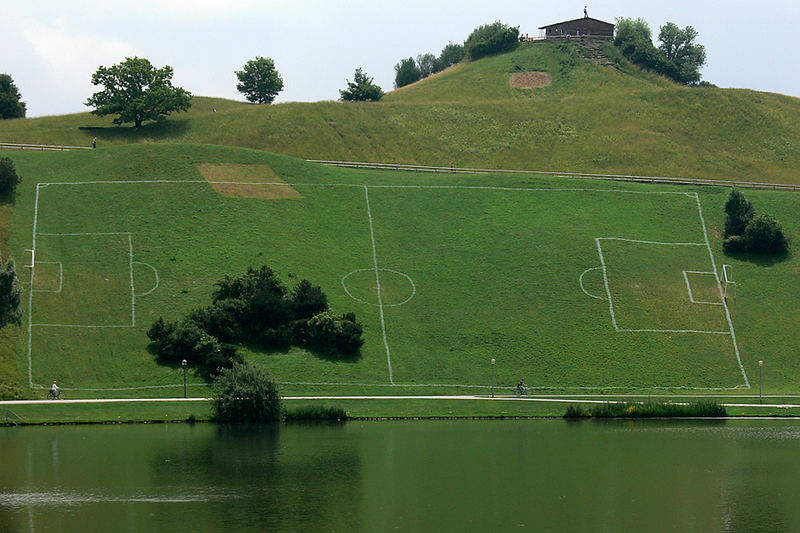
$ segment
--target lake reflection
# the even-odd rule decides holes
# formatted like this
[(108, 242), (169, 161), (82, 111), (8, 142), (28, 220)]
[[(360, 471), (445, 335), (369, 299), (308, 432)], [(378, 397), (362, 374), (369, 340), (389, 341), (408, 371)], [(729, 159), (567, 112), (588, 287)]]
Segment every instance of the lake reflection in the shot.
[(0, 428), (0, 531), (134, 531), (489, 531), (505, 529), (545, 531), (800, 531), (800, 422), (768, 420), (715, 422), (567, 422), (560, 420), (525, 421), (454, 421), (352, 422), (341, 425), (293, 425), (281, 427), (235, 427), (177, 424)]

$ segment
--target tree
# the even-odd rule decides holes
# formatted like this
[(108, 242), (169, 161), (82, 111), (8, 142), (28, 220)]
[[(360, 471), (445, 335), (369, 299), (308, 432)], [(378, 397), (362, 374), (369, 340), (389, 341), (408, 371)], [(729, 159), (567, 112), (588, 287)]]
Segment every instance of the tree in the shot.
[(737, 235), (743, 235), (748, 224), (755, 215), (755, 210), (751, 202), (747, 200), (743, 193), (738, 189), (734, 187), (731, 191), (725, 205), (724, 210), (726, 214), (725, 229), (725, 237)]
[(652, 43), (652, 33), (648, 23), (642, 18), (633, 19), (617, 17), (616, 22), (614, 44), (619, 47), (628, 42), (639, 40), (645, 40)]
[(422, 78), (425, 78), (438, 71), (436, 68), (437, 64), (437, 57), (430, 53), (428, 53), (417, 55), (416, 63), (419, 70)]
[(92, 95), (84, 105), (96, 108), (91, 112), (99, 116), (118, 115), (112, 122), (118, 124), (133, 122), (138, 129), (145, 120), (160, 120), (174, 112), (187, 111), (191, 106), (191, 93), (181, 88), (172, 86), (173, 68), (167, 65), (160, 69), (156, 69), (147, 58), (129, 57), (122, 63), (108, 67), (100, 66), (92, 77), (92, 85), (103, 85), (103, 90)]
[(7, 157), (0, 157), (0, 197), (5, 197), (13, 194), (21, 180), (16, 171), (13, 161)]
[(443, 70), (462, 61), (465, 55), (465, 50), (463, 45), (454, 43), (448, 43), (442, 50), (437, 60), (437, 64), (439, 70)]
[(242, 363), (237, 363), (228, 369), (223, 369), (214, 381), (211, 407), (216, 420), (230, 422), (248, 422), (252, 423), (271, 422), (280, 420), (282, 414), (281, 401), (278, 388), (267, 371), (253, 365)]
[(26, 104), (21, 101), (21, 95), (13, 80), (9, 74), (0, 74), (0, 119), (17, 118), (21, 118), (25, 117), (26, 111)]
[(422, 79), (422, 76), (413, 57), (404, 59), (394, 66), (394, 88), (397, 89), (404, 87)]
[(760, 214), (752, 219), (747, 225), (744, 236), (745, 243), (748, 251), (752, 253), (767, 254), (779, 254), (788, 252), (789, 243), (782, 226), (779, 222), (769, 215), (765, 214)]
[(20, 303), (22, 291), (20, 287), (15, 268), (14, 260), (9, 259), (4, 266), (0, 258), (0, 329), (9, 324), (21, 325), (22, 321), (22, 311), (20, 308)]
[(328, 305), (327, 298), (320, 286), (313, 286), (309, 280), (303, 279), (297, 286), (293, 288), (290, 294), (290, 305), (295, 319), (306, 319), (328, 310)]
[(234, 72), (238, 79), (237, 90), (243, 94), (249, 102), (260, 104), (270, 104), (282, 90), (284, 85), (283, 80), (276, 68), (272, 59), (258, 56), (254, 59), (250, 60), (244, 65), (242, 70)]
[(347, 80), (347, 88), (340, 91), (340, 100), (345, 101), (377, 101), (381, 99), (384, 94), (382, 88), (373, 83), (373, 79), (368, 77), (360, 67), (355, 70), (353, 83)]
[(464, 44), (466, 55), (470, 60), (475, 60), (485, 56), (498, 53), (515, 48), (519, 42), (519, 28), (509, 26), (499, 21), (497, 21), (491, 24), (483, 25), (476, 28), (469, 36)]
[(698, 35), (697, 31), (690, 25), (682, 29), (672, 22), (668, 23), (661, 27), (658, 39), (660, 43), (659, 48), (667, 60), (673, 62), (678, 69), (679, 81), (688, 84), (696, 84), (702, 78), (699, 69), (706, 63), (706, 55), (704, 46), (695, 42)]

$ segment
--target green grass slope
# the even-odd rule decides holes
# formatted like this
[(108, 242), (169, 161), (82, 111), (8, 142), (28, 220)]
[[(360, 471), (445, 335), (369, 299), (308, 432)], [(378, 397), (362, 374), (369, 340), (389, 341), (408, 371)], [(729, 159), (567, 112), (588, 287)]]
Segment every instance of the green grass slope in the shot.
[[(305, 276), (323, 287), (335, 312), (354, 311), (365, 327), (365, 344), (359, 357), (338, 361), (294, 349), (286, 351), (244, 351), (247, 359), (270, 368), (288, 393), (379, 393), (487, 392), (491, 358), (497, 358), (496, 382), (506, 393), (522, 376), (530, 386), (549, 391), (717, 390), (744, 392), (745, 375), (757, 388), (758, 360), (764, 360), (769, 392), (797, 391), (800, 364), (794, 354), (794, 324), (800, 308), (793, 291), (800, 268), (797, 256), (770, 262), (721, 254), (722, 209), (728, 190), (715, 188), (692, 189), (524, 176), (427, 175), (332, 168), (254, 150), (206, 145), (139, 144), (88, 151), (60, 153), (10, 152), (24, 178), (16, 203), (9, 249), (22, 265), (35, 236), (37, 264), (33, 293), (23, 268), (25, 322), (12, 349), (0, 352), (2, 368), (13, 368), (16, 387), (28, 388), (28, 366), (36, 386), (57, 378), (73, 398), (88, 396), (181, 396), (181, 369), (158, 364), (147, 346), (146, 330), (159, 315), (172, 320), (209, 301), (214, 281), (252, 265), (269, 264), (290, 286)], [(223, 194), (203, 179), (198, 164), (264, 165), (266, 181), (284, 180), (300, 197), (237, 197)], [(800, 242), (796, 217), (800, 196), (789, 192), (754, 191), (749, 195), (759, 208), (785, 221), (793, 241)], [(724, 263), (733, 265), (739, 293), (728, 305), (737, 340), (735, 344), (712, 273)], [(205, 383), (199, 376), (189, 375), (192, 394), (206, 394)], [(383, 313), (377, 304), (376, 262), (381, 276)]]
[[(96, 135), (101, 147), (135, 142), (215, 144), (260, 149), (302, 158), (399, 162), (417, 164), (588, 172), (625, 173), (792, 183), (800, 183), (800, 152), (796, 141), (800, 136), (800, 99), (777, 94), (735, 89), (688, 89), (621, 61), (618, 68), (601, 65), (587, 58), (589, 52), (576, 44), (539, 42), (522, 44), (516, 51), (451, 68), (415, 84), (390, 93), (380, 103), (289, 103), (267, 106), (197, 97), (190, 112), (177, 115), (162, 123), (147, 124), (137, 132), (129, 127), (117, 127), (89, 114), (0, 121), (0, 141), (89, 145)], [(553, 78), (551, 86), (534, 89), (511, 88), (511, 73), (543, 70)]]

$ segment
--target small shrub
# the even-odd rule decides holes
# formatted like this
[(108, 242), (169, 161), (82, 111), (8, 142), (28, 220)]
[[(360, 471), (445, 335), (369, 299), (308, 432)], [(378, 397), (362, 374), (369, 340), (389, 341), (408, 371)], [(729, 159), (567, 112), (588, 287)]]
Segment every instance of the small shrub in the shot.
[(334, 355), (349, 355), (357, 352), (363, 343), (362, 334), (364, 328), (357, 322), (354, 314), (337, 315), (327, 312), (316, 315), (307, 321), (298, 321), (295, 326), (294, 335), (295, 342), (302, 346), (319, 352)]
[(213, 385), (212, 412), (216, 420), (228, 422), (247, 422), (254, 423), (278, 421), (281, 417), (281, 401), (278, 388), (266, 370), (245, 363), (236, 363), (230, 368), (223, 369), (215, 379)]
[(581, 405), (577, 404), (569, 404), (563, 416), (565, 418), (585, 418), (590, 416), (589, 412)]
[(290, 294), (290, 306), (295, 319), (311, 318), (313, 316), (328, 310), (328, 305), (327, 298), (320, 286), (313, 286), (310, 281), (303, 279), (298, 285), (293, 288)]
[(18, 175), (13, 161), (7, 157), (0, 157), (0, 197), (8, 196), (14, 193), (18, 185), (22, 180)]
[(348, 417), (347, 413), (343, 408), (334, 406), (310, 405), (285, 411), (284, 416), (285, 420), (290, 421), (323, 420), (328, 420), (345, 421)]
[(739, 189), (733, 188), (730, 193), (725, 205), (724, 210), (726, 214), (725, 227), (725, 237), (740, 235), (744, 234), (748, 223), (752, 220), (755, 214), (755, 210), (752, 203), (746, 199), (744, 195)]
[(710, 401), (702, 401), (692, 404), (678, 404), (658, 402), (631, 403), (617, 402), (610, 402), (593, 406), (590, 411), (591, 416), (597, 418), (641, 418), (664, 417), (726, 417), (727, 413), (724, 407)]
[(752, 253), (767, 254), (776, 254), (787, 253), (789, 246), (789, 242), (780, 223), (772, 217), (766, 214), (762, 214), (753, 218), (747, 225), (744, 236), (747, 246), (747, 250)]
[(723, 251), (727, 254), (731, 254), (738, 253), (747, 252), (748, 249), (746, 241), (743, 235), (733, 235), (723, 240)]
[(509, 26), (499, 21), (497, 21), (491, 24), (483, 25), (478, 27), (472, 32), (464, 43), (465, 53), (470, 60), (475, 60), (490, 55), (513, 49), (519, 44), (519, 28)]

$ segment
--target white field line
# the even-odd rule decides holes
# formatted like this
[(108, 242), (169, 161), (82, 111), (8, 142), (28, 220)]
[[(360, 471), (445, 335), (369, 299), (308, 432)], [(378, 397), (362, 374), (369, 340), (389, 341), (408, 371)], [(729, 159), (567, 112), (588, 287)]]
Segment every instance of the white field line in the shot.
[(157, 289), (159, 285), (160, 281), (157, 269), (151, 265), (147, 263), (139, 261), (135, 261), (132, 263), (143, 265), (148, 267), (152, 269), (155, 276), (155, 286), (146, 292), (141, 294), (135, 296), (141, 297), (145, 296), (151, 293)]
[(599, 238), (596, 238), (596, 243), (601, 263), (601, 268), (603, 273), (604, 283), (608, 299), (609, 305), (609, 310), (611, 317), (613, 325), (616, 331), (619, 331), (619, 328), (617, 324), (614, 309), (612, 297), (609, 286), (607, 271), (607, 269), (602, 251), (602, 247)]
[(625, 238), (613, 237), (600, 237), (596, 240), (611, 240), (629, 242), (645, 244), (664, 245), (677, 246), (705, 246), (707, 243), (697, 243), (675, 242), (666, 242), (643, 240)]
[[(402, 302), (390, 304), (383, 304), (383, 307), (395, 307), (403, 305), (409, 302), (416, 295), (416, 286), (411, 277), (404, 273), (390, 269), (381, 268), (380, 271), (393, 273), (404, 277), (408, 280), (412, 288), (411, 294), (404, 300)], [(378, 306), (379, 304), (364, 300), (352, 294), (349, 290), (346, 284), (346, 279), (354, 274), (367, 271), (372, 272), (372, 267), (367, 269), (360, 269), (354, 270), (342, 277), (341, 282), (343, 288), (345, 292), (351, 299), (367, 305)]]
[(713, 275), (713, 272), (708, 272), (687, 270), (683, 270), (682, 272), (685, 280), (690, 301), (695, 304), (714, 305), (722, 305), (722, 302), (712, 302), (698, 301), (694, 299), (693, 294), (691, 288), (691, 284), (688, 275), (690, 273), (694, 274), (709, 275)]
[(594, 295), (588, 292), (585, 288), (583, 284), (583, 278), (585, 274), (591, 271), (600, 270), (604, 267), (594, 267), (586, 269), (580, 276), (579, 279), (579, 283), (582, 291), (587, 295), (593, 298), (599, 299), (604, 301), (607, 299), (602, 297)]
[(368, 187), (364, 185), (365, 198), (369, 223), (370, 234), (372, 246), (372, 251), (374, 263), (374, 268), (377, 286), (378, 307), (379, 307), (383, 339), (386, 352), (390, 384), (394, 384), (391, 360), (390, 349), (388, 344), (384, 314), (382, 299), (380, 279), (373, 225), (373, 219), (371, 213), (371, 209), (369, 200)]
[(27, 352), (28, 364), (28, 375), (29, 385), (32, 389), (34, 385), (32, 378), (32, 331), (33, 323), (32, 318), (34, 287), (35, 261), (32, 259), (35, 258), (37, 224), (38, 220), (38, 208), (40, 188), (40, 184), (37, 184), (36, 189), (34, 209), (34, 215), (32, 233), (32, 249), (31, 247), (32, 261), (30, 275), (28, 317), (28, 348)]
[(39, 264), (59, 264), (59, 280), (58, 289), (53, 290), (49, 290), (41, 289), (35, 290), (35, 292), (52, 293), (61, 293), (63, 285), (63, 265), (61, 262), (45, 261), (40, 261)]
[[(702, 226), (705, 242), (707, 247), (718, 289), (721, 295), (723, 291), (718, 273), (714, 256), (709, 240), (707, 229), (702, 210), (701, 202), (697, 193), (694, 193)], [(727, 303), (723, 297), (723, 306), (729, 326), (737, 361), (743, 377), (745, 387), (750, 389), (750, 383), (742, 362), (734, 328)]]
[(136, 322), (135, 303), (135, 291), (134, 282), (133, 259), (133, 255), (132, 234), (128, 233), (129, 253), (129, 273), (130, 277), (131, 299), (131, 319), (132, 327), (135, 327)]

